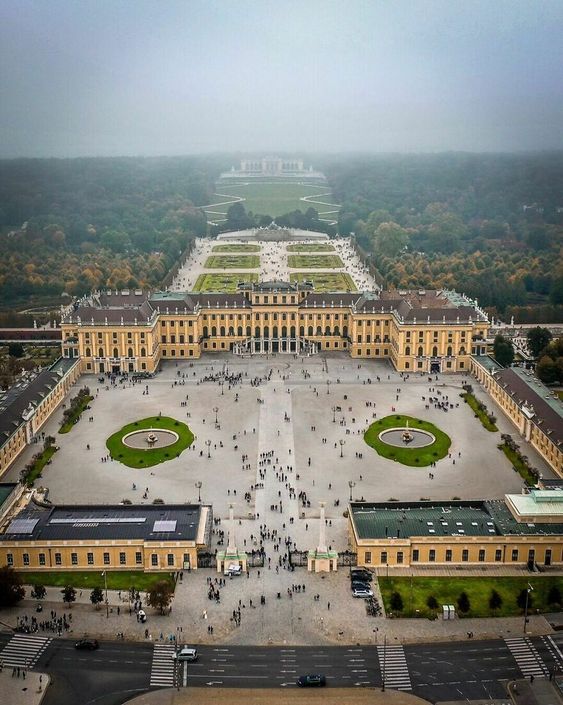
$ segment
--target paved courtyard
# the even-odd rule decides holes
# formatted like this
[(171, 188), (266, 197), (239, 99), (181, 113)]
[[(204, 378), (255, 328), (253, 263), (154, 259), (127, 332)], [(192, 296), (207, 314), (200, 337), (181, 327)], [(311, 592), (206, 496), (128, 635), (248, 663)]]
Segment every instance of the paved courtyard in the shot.
[[(263, 569), (251, 568), (249, 576), (228, 581), (219, 604), (207, 599), (207, 578), (217, 576), (212, 570), (193, 571), (178, 587), (172, 616), (150, 620), (153, 639), (182, 624), (193, 640), (230, 640), (243, 643), (373, 640), (373, 628), (394, 629), (390, 622), (366, 617), (364, 601), (351, 599), (345, 570), (333, 575), (309, 575), (304, 567), (289, 572), (281, 561), (288, 541), (302, 551), (317, 546), (320, 500), (327, 501), (327, 541), (335, 550), (347, 549), (347, 519), (343, 516), (353, 481), (353, 498), (384, 501), (392, 497), (402, 500), (501, 497), (507, 492), (519, 492), (523, 482), (496, 447), (500, 435), (487, 433), (459, 397), (462, 376), (443, 376), (429, 383), (427, 376), (404, 379), (381, 361), (358, 362), (341, 353), (305, 358), (286, 356), (237, 358), (227, 353), (191, 363), (165, 363), (156, 378), (135, 384), (100, 385), (95, 377), (82, 377), (79, 385), (88, 384), (95, 396), (92, 406), (68, 435), (56, 433), (63, 413), (59, 408), (43, 430), (55, 436), (60, 449), (41, 479), (54, 503), (116, 503), (126, 498), (142, 504), (160, 498), (167, 502), (197, 502), (196, 482), (201, 481), (202, 502), (213, 504), (214, 516), (224, 521), (217, 529), (226, 529), (229, 503), (234, 503), (238, 546), (249, 550), (263, 542), (267, 558)], [(408, 468), (380, 457), (363, 442), (362, 433), (373, 418), (391, 414), (395, 411), (429, 419), (452, 437), (451, 457), (438, 462), (431, 480), (427, 469)], [(103, 462), (106, 438), (126, 423), (160, 413), (188, 422), (196, 437), (193, 446), (178, 458), (147, 469), (131, 469), (117, 462)], [(107, 622), (87, 604), (75, 629), (98, 632), (109, 628), (142, 639), (144, 630), (122, 610), (122, 617)], [(424, 408), (429, 386), (448, 396), (455, 408), (447, 412)], [(203, 379), (224, 372), (243, 376), (236, 386)], [(5, 479), (15, 479), (34, 449), (30, 447)], [(230, 618), (242, 601), (242, 625), (237, 628)], [(307, 589), (289, 596), (288, 588), (298, 583)], [(305, 492), (311, 508), (303, 508), (297, 497)], [(503, 418), (498, 420), (501, 430), (513, 432)], [(266, 610), (259, 605), (261, 594), (267, 598)], [(207, 634), (208, 625), (215, 627), (212, 637)], [(270, 463), (262, 461), (271, 452)], [(271, 538), (275, 529), (280, 539)]]

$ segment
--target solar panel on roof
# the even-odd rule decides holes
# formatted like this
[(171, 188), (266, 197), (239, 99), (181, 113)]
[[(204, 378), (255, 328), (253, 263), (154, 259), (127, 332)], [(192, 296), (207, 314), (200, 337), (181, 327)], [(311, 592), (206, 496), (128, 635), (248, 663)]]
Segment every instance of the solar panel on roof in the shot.
[(177, 520), (158, 520), (154, 522), (153, 528), (153, 532), (172, 532), (176, 531)]
[(6, 532), (6, 533), (11, 534), (32, 534), (35, 527), (39, 521), (39, 519), (23, 519), (14, 519), (10, 524)]
[(120, 524), (137, 523), (146, 521), (146, 517), (109, 517), (87, 516), (78, 516), (74, 517), (52, 518), (49, 522), (49, 524), (74, 524), (78, 522), (93, 522), (107, 524), (111, 524), (115, 523)]

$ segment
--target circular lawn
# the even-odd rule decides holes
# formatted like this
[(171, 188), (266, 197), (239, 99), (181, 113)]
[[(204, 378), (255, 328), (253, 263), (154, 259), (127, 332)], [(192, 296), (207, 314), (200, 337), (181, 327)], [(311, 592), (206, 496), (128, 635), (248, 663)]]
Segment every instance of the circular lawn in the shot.
[[(364, 435), (364, 439), (367, 444), (375, 449), (378, 454), (388, 459), (396, 461), (408, 466), (423, 467), (439, 460), (447, 455), (451, 444), (451, 440), (448, 435), (443, 432), (432, 423), (408, 416), (394, 414), (383, 418), (371, 424)], [(419, 429), (431, 433), (435, 439), (433, 443), (422, 448), (397, 447), (384, 442), (379, 437), (382, 431), (395, 428), (403, 429), (408, 425), (411, 430)]]
[[(126, 425), (107, 439), (106, 444), (112, 458), (130, 467), (139, 468), (150, 467), (167, 461), (177, 457), (193, 443), (194, 435), (187, 425), (172, 418), (163, 416), (157, 416), (144, 419)], [(173, 444), (161, 448), (134, 448), (123, 444), (123, 438), (132, 432), (144, 430), (160, 429), (171, 431), (179, 437)]]

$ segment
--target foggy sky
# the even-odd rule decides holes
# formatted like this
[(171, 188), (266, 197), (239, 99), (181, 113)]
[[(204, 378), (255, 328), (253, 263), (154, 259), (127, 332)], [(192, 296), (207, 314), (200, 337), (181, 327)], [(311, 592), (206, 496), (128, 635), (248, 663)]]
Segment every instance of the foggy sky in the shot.
[(563, 0), (537, 0), (387, 0), (354, 1), (228, 0), (0, 0), (0, 157), (41, 156), (167, 155), (222, 151), (258, 152), (429, 151), (507, 151), (563, 148)]

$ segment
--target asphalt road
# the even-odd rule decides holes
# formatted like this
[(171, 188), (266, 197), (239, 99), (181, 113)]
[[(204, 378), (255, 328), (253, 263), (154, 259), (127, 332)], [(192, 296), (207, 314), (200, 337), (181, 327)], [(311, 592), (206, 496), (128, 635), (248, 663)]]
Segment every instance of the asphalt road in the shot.
[[(324, 673), (329, 685), (344, 687), (381, 686), (383, 675), (383, 646), (253, 647), (224, 645), (199, 647), (199, 662), (176, 668), (175, 677), (177, 684), (204, 687), (273, 687), (294, 688), (297, 676), (306, 673)], [(468, 640), (463, 642), (439, 643), (386, 647), (385, 677), (388, 688), (410, 685), (414, 693), (433, 702), (441, 700), (499, 698), (505, 696), (503, 681), (522, 677), (527, 666), (518, 662), (504, 640), (479, 641)], [(150, 688), (151, 671), (153, 667), (153, 645), (148, 643), (101, 642), (99, 651), (89, 652), (77, 651), (72, 640), (53, 639), (36, 664), (34, 669), (49, 673), (53, 680), (43, 704), (53, 705), (117, 705)], [(523, 648), (526, 659), (530, 653), (534, 667), (545, 668), (545, 674), (555, 668), (563, 669), (563, 633), (530, 639)], [(10, 638), (0, 634), (0, 650)]]

